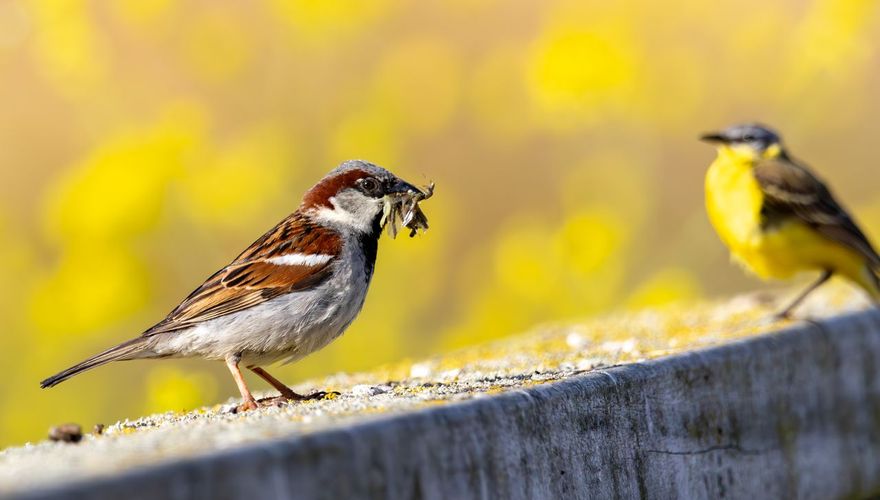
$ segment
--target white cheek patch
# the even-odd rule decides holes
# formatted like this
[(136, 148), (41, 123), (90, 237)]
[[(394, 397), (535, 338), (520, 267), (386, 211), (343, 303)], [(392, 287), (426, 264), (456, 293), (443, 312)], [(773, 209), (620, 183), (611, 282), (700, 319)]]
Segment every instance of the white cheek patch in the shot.
[(333, 257), (332, 255), (324, 254), (313, 254), (293, 253), (267, 259), (267, 262), (278, 265), (299, 266), (314, 266), (324, 264), (330, 261)]
[(373, 218), (380, 208), (376, 204), (373, 211), (371, 206), (367, 205), (363, 207), (363, 214), (356, 214), (341, 207), (339, 202), (334, 196), (328, 200), (334, 208), (321, 207), (314, 212), (314, 217), (318, 220), (331, 225), (349, 227), (361, 232), (369, 232)]

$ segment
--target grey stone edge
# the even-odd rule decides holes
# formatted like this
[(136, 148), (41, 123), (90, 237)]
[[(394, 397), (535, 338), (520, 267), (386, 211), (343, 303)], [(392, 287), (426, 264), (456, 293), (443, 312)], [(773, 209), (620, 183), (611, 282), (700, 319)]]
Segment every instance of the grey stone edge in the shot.
[(880, 312), (869, 311), (798, 324), (774, 333), (645, 362), (592, 371), (563, 381), (378, 419), (339, 428), (146, 467), (105, 478), (78, 481), (16, 496), (24, 499), (197, 498), (230, 499), (297, 498), (467, 499), (472, 498), (861, 498), (880, 492)]

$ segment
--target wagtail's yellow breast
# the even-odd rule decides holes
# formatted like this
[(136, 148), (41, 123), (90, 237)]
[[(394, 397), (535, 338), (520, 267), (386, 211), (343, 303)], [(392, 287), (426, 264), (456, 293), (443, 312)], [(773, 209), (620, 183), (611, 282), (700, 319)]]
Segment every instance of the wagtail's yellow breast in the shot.
[(757, 244), (756, 239), (760, 237), (760, 215), (763, 198), (763, 193), (753, 174), (751, 162), (737, 156), (727, 148), (722, 148), (717, 158), (710, 167), (706, 176), (706, 207), (711, 222), (722, 240), (732, 251)]
[(717, 158), (710, 167), (706, 176), (706, 207), (711, 222), (722, 241), (729, 249), (733, 259), (758, 276), (764, 278), (787, 278), (803, 269), (808, 263), (800, 251), (813, 246), (819, 238), (803, 225), (789, 222), (767, 230), (762, 227), (761, 211), (764, 200), (764, 193), (754, 175), (754, 161), (730, 148), (721, 147)]

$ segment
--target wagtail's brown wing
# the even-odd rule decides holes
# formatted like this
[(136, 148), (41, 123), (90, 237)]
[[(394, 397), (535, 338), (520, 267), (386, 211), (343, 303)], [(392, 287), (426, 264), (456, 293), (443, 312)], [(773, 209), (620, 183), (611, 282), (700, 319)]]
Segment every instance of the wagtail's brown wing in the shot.
[(852, 217), (837, 201), (825, 184), (806, 167), (797, 163), (786, 157), (760, 161), (754, 168), (754, 175), (764, 193), (764, 200), (762, 208), (763, 226), (768, 229), (776, 225), (794, 220), (804, 223), (825, 237), (857, 252), (865, 258), (873, 268), (880, 268), (880, 258), (868, 239), (858, 226)]

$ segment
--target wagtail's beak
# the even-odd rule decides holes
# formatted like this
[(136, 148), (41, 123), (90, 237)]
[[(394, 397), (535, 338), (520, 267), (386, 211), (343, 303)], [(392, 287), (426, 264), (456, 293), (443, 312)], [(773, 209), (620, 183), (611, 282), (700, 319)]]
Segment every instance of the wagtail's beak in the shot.
[(727, 141), (726, 136), (716, 132), (711, 133), (707, 133), (700, 136), (700, 140), (710, 143), (726, 143)]

